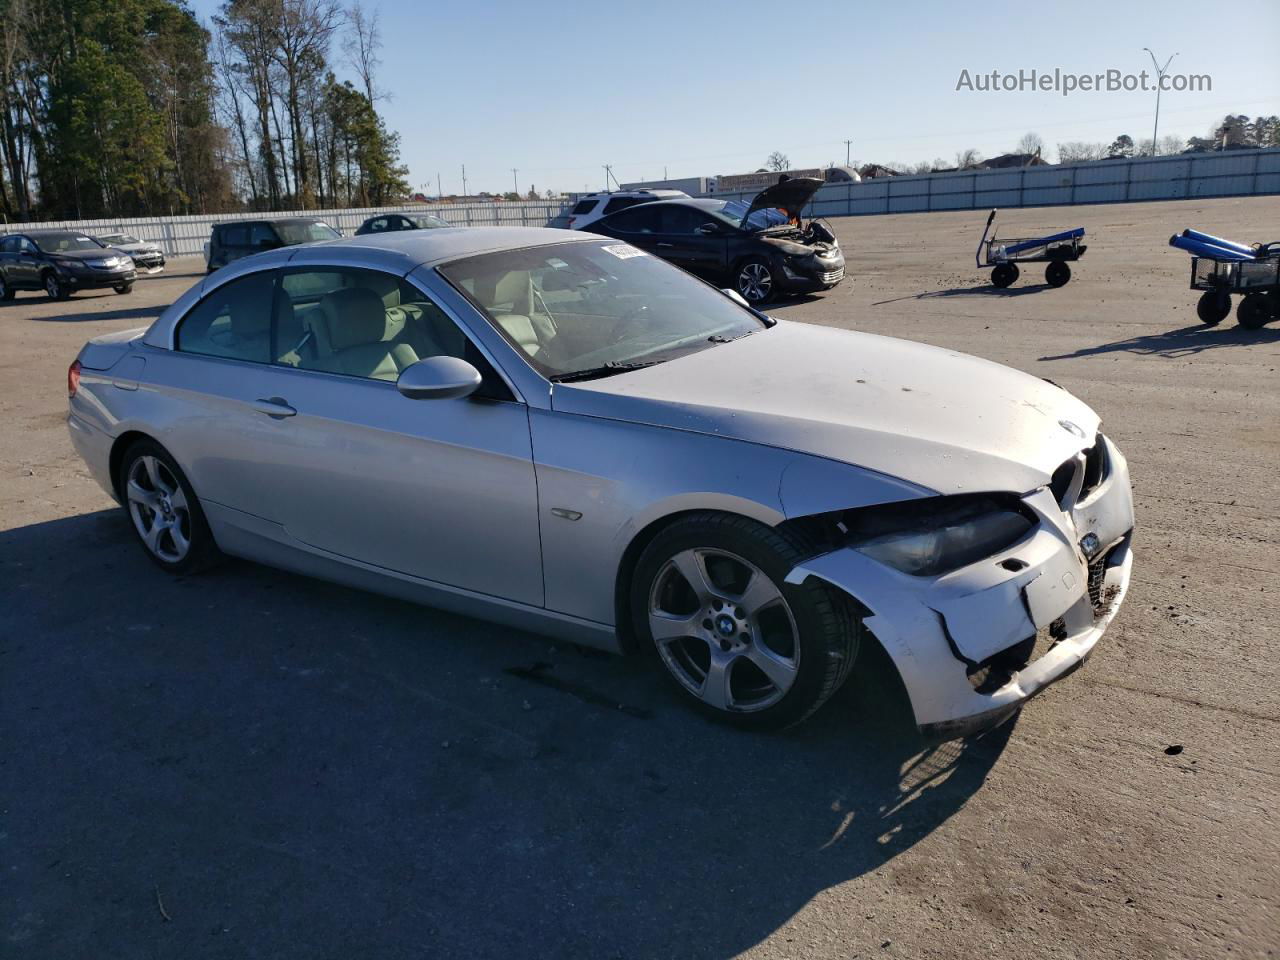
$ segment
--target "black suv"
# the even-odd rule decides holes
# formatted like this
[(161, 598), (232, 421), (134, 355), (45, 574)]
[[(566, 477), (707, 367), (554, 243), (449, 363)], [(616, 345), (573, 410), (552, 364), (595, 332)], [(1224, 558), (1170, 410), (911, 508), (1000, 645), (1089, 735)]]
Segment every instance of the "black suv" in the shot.
[(43, 290), (52, 300), (64, 300), (76, 291), (86, 289), (113, 288), (119, 294), (129, 294), (136, 278), (135, 266), (130, 256), (105, 246), (89, 236), (75, 231), (55, 230), (39, 230), (5, 235), (0, 240), (0, 300), (12, 300), (17, 290)]
[(240, 220), (214, 225), (206, 254), (207, 268), (209, 272), (252, 254), (287, 246), (329, 240), (339, 238), (341, 234), (321, 219), (308, 217), (292, 217), (257, 220)]

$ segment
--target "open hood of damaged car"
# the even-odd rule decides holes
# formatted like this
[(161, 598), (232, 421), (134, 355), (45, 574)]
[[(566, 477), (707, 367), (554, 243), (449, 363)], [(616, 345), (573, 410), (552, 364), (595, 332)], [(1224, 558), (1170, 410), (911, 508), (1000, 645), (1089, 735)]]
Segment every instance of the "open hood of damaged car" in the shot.
[(558, 411), (680, 429), (787, 449), (864, 467), (943, 494), (1001, 491), (1025, 493), (1048, 484), (1057, 466), (1094, 442), (1100, 419), (1087, 405), (1050, 383), (1008, 367), (956, 352), (893, 338), (781, 320), (773, 328), (661, 364), (597, 380), (554, 386), (552, 401)]
[(790, 218), (799, 223), (803, 209), (812, 197), (824, 184), (823, 180), (816, 178), (792, 178), (769, 187), (757, 194), (743, 220), (744, 225), (752, 213), (761, 209), (779, 209), (785, 212)]

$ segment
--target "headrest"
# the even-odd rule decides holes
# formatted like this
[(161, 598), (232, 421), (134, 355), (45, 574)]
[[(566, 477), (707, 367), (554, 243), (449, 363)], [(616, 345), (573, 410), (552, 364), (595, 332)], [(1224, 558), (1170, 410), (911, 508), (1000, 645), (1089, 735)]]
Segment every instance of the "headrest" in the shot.
[(336, 290), (326, 294), (320, 300), (319, 311), (325, 325), (325, 331), (331, 350), (338, 351), (358, 345), (381, 342), (387, 334), (387, 317), (382, 299), (372, 290), (363, 287)]

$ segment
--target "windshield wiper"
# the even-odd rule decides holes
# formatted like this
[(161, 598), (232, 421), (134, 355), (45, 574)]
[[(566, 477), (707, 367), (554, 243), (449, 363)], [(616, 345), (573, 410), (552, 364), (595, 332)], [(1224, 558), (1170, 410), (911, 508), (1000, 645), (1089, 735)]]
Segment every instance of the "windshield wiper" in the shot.
[(562, 383), (601, 378), (620, 373), (652, 366), (665, 362), (665, 360), (650, 360), (646, 361), (611, 361), (600, 366), (554, 375), (549, 378), (552, 382)]

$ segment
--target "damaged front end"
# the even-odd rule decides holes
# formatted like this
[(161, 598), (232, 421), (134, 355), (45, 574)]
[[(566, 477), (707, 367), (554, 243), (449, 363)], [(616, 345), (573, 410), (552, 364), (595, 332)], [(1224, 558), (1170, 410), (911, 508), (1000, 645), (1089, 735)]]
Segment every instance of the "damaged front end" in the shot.
[(996, 494), (928, 498), (880, 508), (865, 508), (826, 517), (823, 538), (833, 548), (793, 568), (787, 580), (798, 583), (813, 575), (855, 598), (871, 612), (863, 620), (897, 666), (922, 733), (948, 740), (1000, 723), (1034, 695), (1082, 665), (1113, 618), (1128, 589), (1132, 564), (1133, 505), (1127, 465), (1116, 446), (1099, 433), (1093, 446), (1071, 457), (1054, 472), (1051, 483), (1023, 497)]

